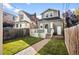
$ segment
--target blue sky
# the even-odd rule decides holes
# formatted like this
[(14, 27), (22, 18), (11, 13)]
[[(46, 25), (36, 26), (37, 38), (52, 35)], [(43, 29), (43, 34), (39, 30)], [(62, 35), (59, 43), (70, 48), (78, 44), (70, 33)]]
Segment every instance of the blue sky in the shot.
[[(51, 8), (51, 9), (57, 9), (57, 10), (60, 10), (62, 12), (62, 10), (65, 10), (65, 9), (75, 9), (75, 8), (79, 8), (79, 3), (67, 3), (66, 5), (65, 3), (29, 3), (27, 4), (27, 3), (12, 3), (12, 4), (8, 4), (8, 5), (6, 4), (5, 5), (7, 5), (7, 6), (4, 6), (4, 11), (9, 12), (9, 13), (16, 14), (16, 12), (13, 12), (15, 10), (15, 11), (18, 10), (18, 9), (25, 10), (27, 12), (31, 14), (35, 13), (36, 12), (37, 15), (40, 15), (42, 12), (45, 11), (46, 9)], [(7, 7), (8, 6), (8, 7)]]

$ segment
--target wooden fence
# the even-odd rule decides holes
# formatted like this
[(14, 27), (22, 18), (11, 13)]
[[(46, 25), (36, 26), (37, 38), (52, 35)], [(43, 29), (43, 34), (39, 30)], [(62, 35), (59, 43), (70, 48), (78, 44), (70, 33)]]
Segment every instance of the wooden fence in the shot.
[(4, 30), (3, 31), (3, 38), (4, 40), (16, 38), (20, 37), (24, 37), (29, 36), (29, 29), (6, 29)]
[(68, 28), (64, 29), (65, 35), (65, 43), (68, 51), (70, 55), (79, 55), (79, 25), (76, 26), (75, 26)]

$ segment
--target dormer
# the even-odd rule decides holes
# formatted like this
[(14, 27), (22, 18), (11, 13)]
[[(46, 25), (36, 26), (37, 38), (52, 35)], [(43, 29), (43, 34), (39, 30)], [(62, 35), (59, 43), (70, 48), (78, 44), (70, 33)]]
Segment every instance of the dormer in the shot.
[(60, 17), (60, 11), (58, 10), (51, 9), (47, 9), (47, 10), (42, 13), (41, 12), (42, 18), (51, 18), (56, 17)]

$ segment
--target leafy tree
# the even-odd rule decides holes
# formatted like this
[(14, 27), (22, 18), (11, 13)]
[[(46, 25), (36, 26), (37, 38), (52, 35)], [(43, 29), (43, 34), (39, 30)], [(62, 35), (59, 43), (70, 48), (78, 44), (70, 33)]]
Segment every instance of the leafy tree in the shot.
[(75, 15), (79, 16), (79, 8), (76, 8), (78, 9), (74, 9), (76, 10), (74, 11)]

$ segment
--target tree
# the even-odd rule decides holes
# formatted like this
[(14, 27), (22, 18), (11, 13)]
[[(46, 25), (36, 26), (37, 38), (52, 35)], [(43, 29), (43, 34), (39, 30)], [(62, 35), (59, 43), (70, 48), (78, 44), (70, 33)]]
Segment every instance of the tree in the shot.
[(79, 21), (79, 8), (77, 8), (77, 10), (76, 8), (74, 12), (77, 17), (78, 23)]
[(74, 9), (76, 10), (74, 11), (75, 15), (79, 16), (79, 8), (76, 8), (78, 9)]

